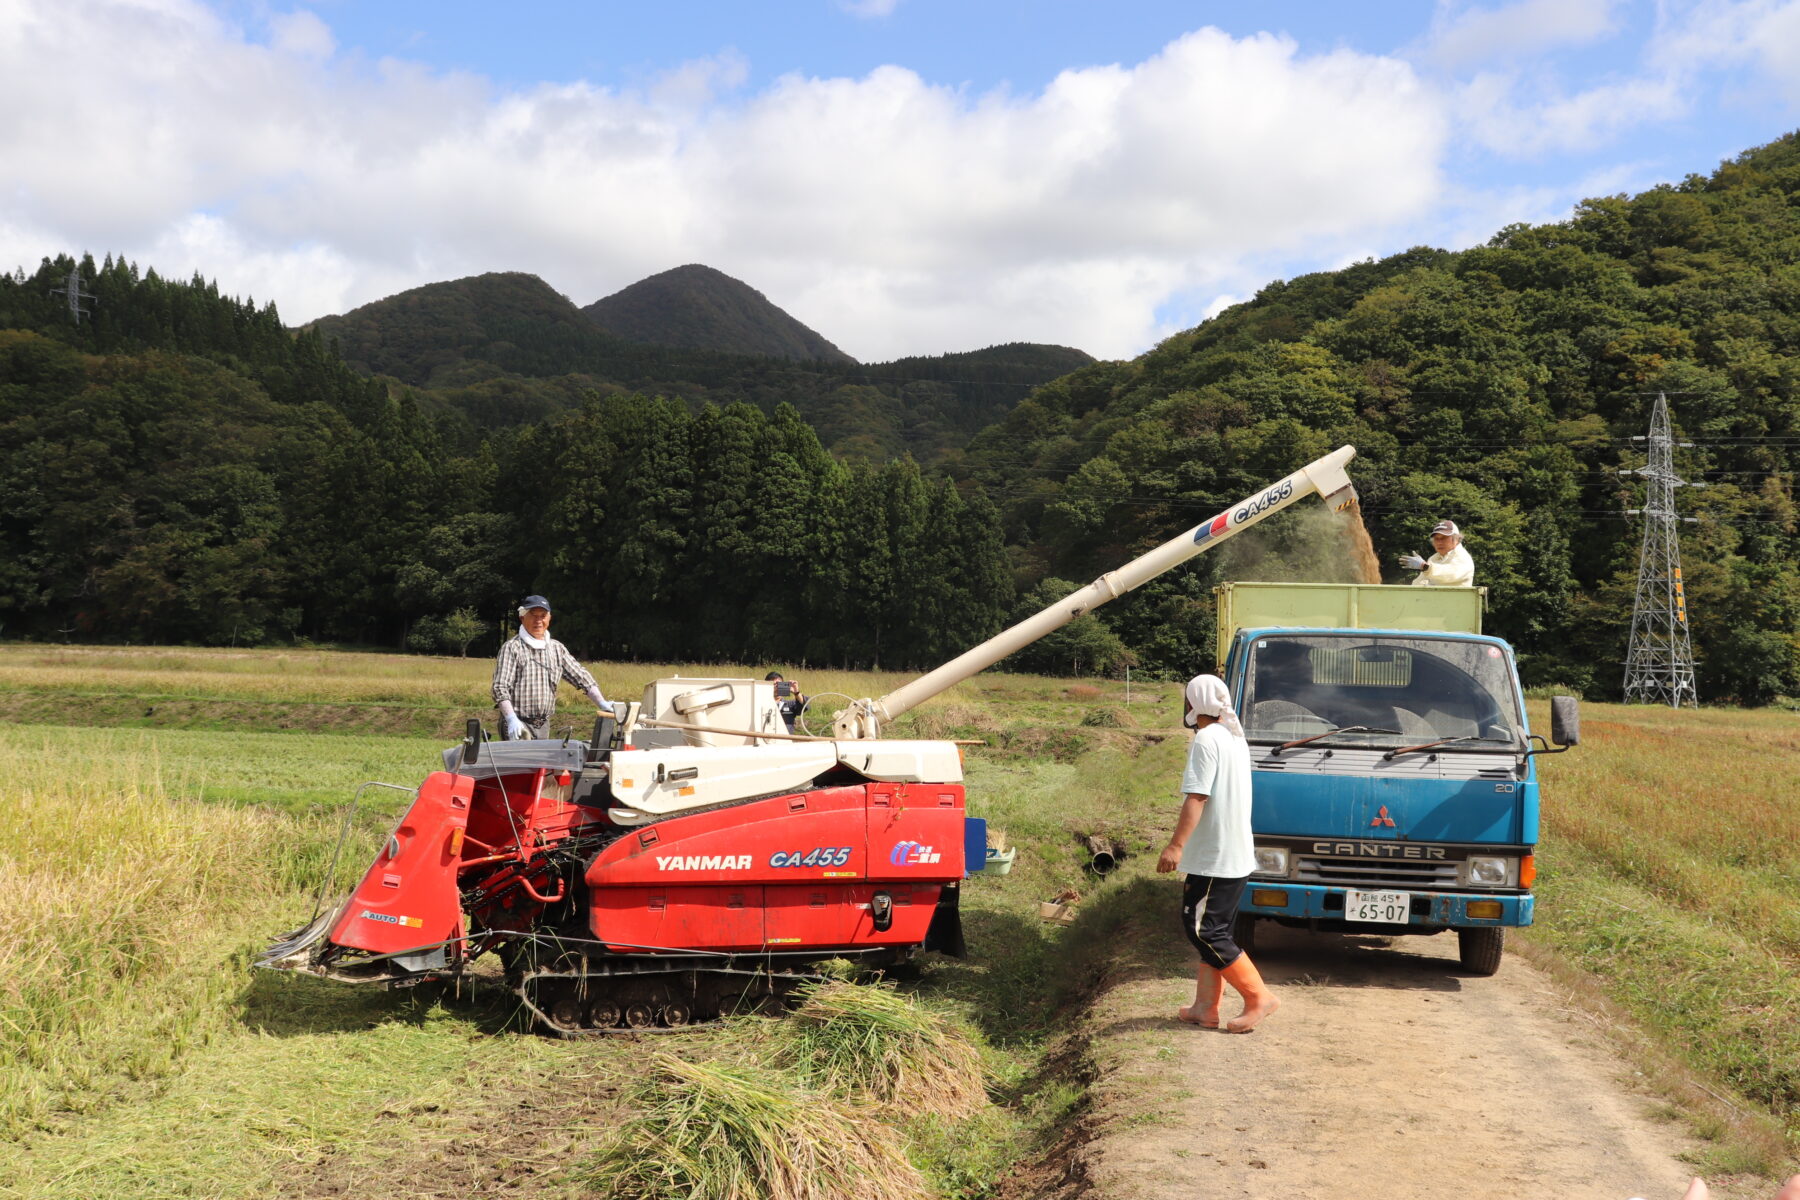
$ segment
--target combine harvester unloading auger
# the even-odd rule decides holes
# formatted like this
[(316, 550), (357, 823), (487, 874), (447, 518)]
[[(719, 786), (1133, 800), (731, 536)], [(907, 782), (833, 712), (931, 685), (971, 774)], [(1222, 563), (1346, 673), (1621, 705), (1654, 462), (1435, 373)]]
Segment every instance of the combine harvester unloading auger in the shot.
[(273, 945), (258, 964), (341, 980), (401, 986), (456, 975), (489, 950), (500, 956), (510, 985), (543, 1028), (562, 1035), (678, 1027), (727, 1012), (771, 1006), (828, 958), (890, 967), (922, 948), (960, 955), (959, 883), (984, 860), (983, 823), (965, 820), (961, 756), (954, 742), (881, 739), (884, 728), (913, 708), (1015, 651), (1311, 494), (1340, 510), (1356, 498), (1345, 468), (1356, 451), (1348, 445), (1306, 466), (885, 697), (857, 699), (839, 715), (829, 739), (786, 736), (772, 683), (747, 679), (671, 678), (652, 681), (620, 722), (603, 715), (588, 740), (484, 742), (478, 721), (417, 789), (416, 797), (349, 898), (319, 906), (316, 920)]

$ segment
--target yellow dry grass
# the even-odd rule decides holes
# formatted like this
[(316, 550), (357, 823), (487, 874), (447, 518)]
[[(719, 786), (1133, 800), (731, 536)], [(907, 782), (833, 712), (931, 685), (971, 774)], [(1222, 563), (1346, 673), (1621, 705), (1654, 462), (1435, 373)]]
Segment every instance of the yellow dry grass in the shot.
[(231, 996), (245, 985), (239, 971), (221, 969), (244, 945), (249, 922), (287, 903), (282, 871), (269, 869), (290, 855), (296, 824), (267, 812), (186, 803), (164, 786), (162, 766), (152, 754), (120, 755), (59, 741), (0, 746), (0, 775), (7, 779), (6, 820), (0, 823), (0, 1132), (15, 1134), (61, 1108), (93, 1107), (121, 1086), (162, 1075), (228, 1018)]
[(978, 1045), (968, 1031), (887, 986), (833, 981), (805, 988), (805, 998), (778, 1035), (781, 1062), (798, 1075), (850, 1101), (867, 1100), (914, 1116), (928, 1114), (950, 1121), (971, 1118), (988, 1103)]
[[(1539, 758), (1544, 784), (1544, 824), (1547, 840), (1567, 839), (1606, 863), (1615, 874), (1690, 912), (1727, 923), (1793, 961), (1800, 962), (1800, 715), (1778, 710), (1676, 710), (1646, 706), (1584, 705), (1583, 744), (1568, 754)], [(1547, 715), (1533, 713), (1535, 727), (1548, 728)]]
[(896, 1132), (863, 1109), (796, 1087), (788, 1077), (756, 1066), (688, 1062), (669, 1054), (656, 1053), (629, 1100), (637, 1114), (618, 1129), (587, 1167), (577, 1173), (593, 1194), (624, 1200), (922, 1200), (930, 1196), (920, 1172), (907, 1160)]
[[(0, 689), (111, 692), (304, 703), (382, 702), (485, 707), (493, 669), (493, 659), (308, 650), (50, 646), (17, 643), (0, 646)], [(585, 664), (609, 698), (636, 699), (649, 681), (669, 676), (759, 678), (771, 668), (798, 682), (808, 695), (879, 696), (916, 676), (909, 672), (809, 670), (785, 664), (619, 663), (596, 661)], [(1060, 689), (1061, 681), (1015, 677), (1049, 695)], [(977, 684), (968, 682), (947, 694), (974, 704)], [(565, 703), (574, 693), (564, 690)]]

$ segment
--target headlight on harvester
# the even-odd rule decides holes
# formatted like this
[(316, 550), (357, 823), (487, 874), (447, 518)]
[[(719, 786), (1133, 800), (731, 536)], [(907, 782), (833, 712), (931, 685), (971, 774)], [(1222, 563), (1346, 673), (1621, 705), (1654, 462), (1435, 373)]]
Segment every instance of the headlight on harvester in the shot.
[(1483, 887), (1503, 887), (1516, 886), (1517, 859), (1507, 857), (1472, 857), (1467, 860), (1464, 871), (1464, 882), (1466, 886)]
[(1287, 877), (1289, 870), (1289, 850), (1284, 847), (1257, 846), (1255, 850), (1256, 866), (1254, 874)]

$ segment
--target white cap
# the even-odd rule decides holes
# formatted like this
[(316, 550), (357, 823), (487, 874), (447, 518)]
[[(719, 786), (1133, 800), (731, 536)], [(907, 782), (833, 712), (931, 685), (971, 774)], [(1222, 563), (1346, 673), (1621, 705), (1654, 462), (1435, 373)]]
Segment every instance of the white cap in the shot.
[(1439, 521), (1431, 532), (1431, 536), (1446, 535), (1461, 538), (1461, 532), (1453, 521), (1447, 519)]

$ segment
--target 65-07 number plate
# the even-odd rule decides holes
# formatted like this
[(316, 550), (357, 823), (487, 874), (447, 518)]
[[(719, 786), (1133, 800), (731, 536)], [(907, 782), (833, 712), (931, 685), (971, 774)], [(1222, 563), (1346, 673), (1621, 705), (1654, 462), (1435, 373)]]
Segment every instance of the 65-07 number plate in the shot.
[(1410, 894), (1402, 891), (1365, 891), (1346, 889), (1344, 917), (1348, 921), (1388, 924), (1407, 924), (1410, 912)]

